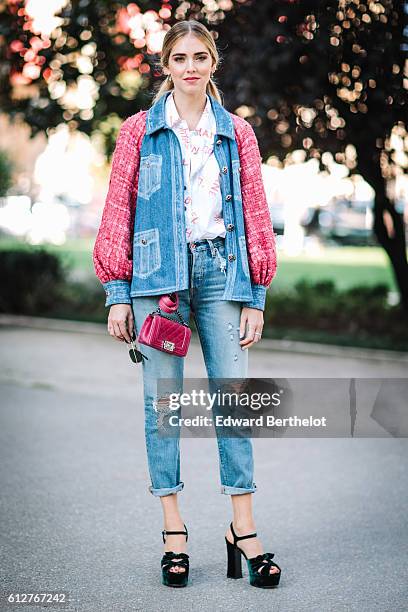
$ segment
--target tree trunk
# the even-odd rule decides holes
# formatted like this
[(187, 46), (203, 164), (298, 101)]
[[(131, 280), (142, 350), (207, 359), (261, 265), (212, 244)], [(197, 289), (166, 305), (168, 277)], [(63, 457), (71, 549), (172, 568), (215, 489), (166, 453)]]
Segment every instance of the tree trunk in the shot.
[[(365, 180), (371, 185), (375, 192), (374, 217), (374, 233), (379, 243), (385, 250), (390, 260), (393, 270), (396, 283), (399, 289), (401, 307), (408, 316), (408, 266), (406, 250), (405, 228), (403, 216), (396, 211), (394, 205), (389, 200), (386, 194), (385, 181), (382, 175), (379, 160), (379, 152), (373, 143), (366, 143), (364, 147), (357, 147), (358, 163), (358, 169)], [(392, 222), (392, 231), (389, 235), (383, 216), (388, 214)]]

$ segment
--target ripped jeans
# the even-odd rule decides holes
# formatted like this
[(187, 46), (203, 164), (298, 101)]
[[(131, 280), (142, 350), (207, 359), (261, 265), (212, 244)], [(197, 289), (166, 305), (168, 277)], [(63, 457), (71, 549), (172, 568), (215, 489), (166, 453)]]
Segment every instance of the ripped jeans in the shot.
[[(242, 350), (239, 341), (240, 316), (242, 307), (240, 302), (221, 299), (224, 291), (226, 278), (225, 241), (219, 237), (212, 240), (203, 240), (187, 245), (189, 266), (189, 289), (178, 292), (180, 305), (178, 309), (186, 322), (192, 311), (199, 336), (207, 372), (208, 378), (246, 378), (248, 370), (248, 350)], [(184, 488), (184, 484), (180, 479), (180, 456), (179, 437), (163, 437), (158, 435), (158, 414), (157, 379), (171, 378), (179, 381), (183, 381), (184, 359), (143, 345), (140, 349), (149, 359), (143, 361), (143, 375), (146, 445), (151, 485), (148, 490), (157, 497), (176, 493)], [(221, 493), (235, 495), (255, 492), (257, 487), (253, 481), (253, 462), (252, 443), (250, 437), (224, 437), (219, 435), (216, 428), (219, 456)], [(137, 335), (147, 315), (158, 307), (158, 296), (132, 297), (132, 305)]]

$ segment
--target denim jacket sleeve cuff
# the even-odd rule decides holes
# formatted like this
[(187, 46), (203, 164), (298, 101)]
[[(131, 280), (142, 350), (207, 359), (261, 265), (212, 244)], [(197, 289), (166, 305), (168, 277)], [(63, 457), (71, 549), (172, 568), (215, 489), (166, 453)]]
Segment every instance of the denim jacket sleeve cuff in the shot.
[(107, 297), (106, 298), (105, 307), (120, 303), (125, 304), (133, 304), (130, 295), (130, 282), (123, 280), (113, 280), (103, 283), (102, 283)]
[(266, 295), (267, 287), (257, 284), (251, 284), (253, 297), (252, 301), (243, 303), (243, 307), (255, 308), (263, 311), (265, 307)]

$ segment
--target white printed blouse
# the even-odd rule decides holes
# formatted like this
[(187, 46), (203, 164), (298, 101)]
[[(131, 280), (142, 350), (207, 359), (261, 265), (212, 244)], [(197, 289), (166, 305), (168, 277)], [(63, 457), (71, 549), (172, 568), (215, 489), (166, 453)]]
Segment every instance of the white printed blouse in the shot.
[(166, 116), (166, 124), (175, 132), (181, 145), (185, 186), (184, 195), (184, 203), (187, 243), (205, 239), (212, 239), (220, 236), (225, 238), (226, 230), (222, 215), (222, 198), (220, 186), (220, 169), (213, 150), (214, 137), (216, 132), (216, 122), (209, 98), (206, 94), (206, 105), (195, 130), (190, 130), (186, 121), (180, 118), (174, 101), (173, 92), (167, 97), (165, 110)]

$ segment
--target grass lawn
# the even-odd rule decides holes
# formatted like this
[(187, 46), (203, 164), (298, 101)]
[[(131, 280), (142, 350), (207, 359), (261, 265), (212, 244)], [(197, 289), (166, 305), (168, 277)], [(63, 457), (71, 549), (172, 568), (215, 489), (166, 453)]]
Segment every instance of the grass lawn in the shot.
[(304, 279), (313, 282), (324, 280), (333, 280), (339, 289), (345, 289), (357, 285), (374, 285), (380, 283), (387, 284), (392, 292), (397, 290), (390, 263), (384, 250), (377, 247), (327, 247), (320, 256), (305, 255), (293, 257), (286, 256), (282, 252), (278, 252), (278, 267), (276, 276), (271, 286), (276, 289), (289, 287), (299, 280)]
[[(278, 269), (272, 284), (273, 289), (286, 288), (292, 286), (298, 280), (305, 279), (313, 282), (328, 279), (333, 280), (339, 289), (343, 289), (356, 285), (373, 285), (379, 283), (386, 283), (392, 291), (397, 291), (390, 264), (383, 249), (376, 247), (326, 247), (320, 255), (305, 255), (290, 257), (278, 250)], [(92, 253), (94, 239), (80, 239), (67, 241), (63, 246), (43, 245), (47, 250), (60, 255), (63, 261), (81, 272), (94, 276)], [(0, 250), (12, 248), (33, 248), (14, 239), (8, 238), (0, 240)]]

